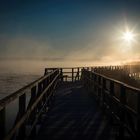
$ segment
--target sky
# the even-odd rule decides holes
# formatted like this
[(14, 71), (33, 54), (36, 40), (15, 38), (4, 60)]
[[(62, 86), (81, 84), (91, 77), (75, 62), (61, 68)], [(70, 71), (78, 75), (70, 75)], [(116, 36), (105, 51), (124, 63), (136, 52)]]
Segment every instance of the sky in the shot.
[[(83, 65), (96, 63), (103, 64), (100, 62), (108, 62), (112, 63), (120, 61), (123, 62), (129, 60), (140, 59), (139, 54), (140, 50), (139, 45), (140, 19), (140, 0), (1, 0), (0, 5), (0, 57), (1, 61), (7, 60), (6, 61), (14, 60), (18, 61), (27, 60), (41, 60), (46, 61), (50, 60), (55, 62), (63, 60), (64, 61), (69, 60), (73, 62), (77, 61), (82, 62)], [(120, 39), (121, 33), (125, 31), (126, 26), (135, 33), (135, 41), (131, 45)], [(0, 65), (5, 65), (1, 62)]]

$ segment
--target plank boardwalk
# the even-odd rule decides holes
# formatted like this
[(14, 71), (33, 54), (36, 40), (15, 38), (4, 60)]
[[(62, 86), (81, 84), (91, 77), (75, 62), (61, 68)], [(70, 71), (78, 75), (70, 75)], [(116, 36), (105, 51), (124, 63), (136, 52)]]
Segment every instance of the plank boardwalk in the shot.
[(37, 134), (36, 140), (58, 140), (62, 139), (69, 140), (81, 139), (90, 140), (92, 139), (97, 140), (110, 139), (114, 139), (114, 134), (115, 136), (113, 129), (106, 118), (101, 111), (101, 110), (97, 105), (95, 98), (94, 98), (89, 94), (86, 91), (81, 85), (77, 84), (71, 85), (71, 86), (66, 84), (63, 88), (61, 88), (56, 92), (55, 97), (55, 101), (51, 109), (47, 114), (42, 121), (43, 123), (40, 130), (38, 136)]

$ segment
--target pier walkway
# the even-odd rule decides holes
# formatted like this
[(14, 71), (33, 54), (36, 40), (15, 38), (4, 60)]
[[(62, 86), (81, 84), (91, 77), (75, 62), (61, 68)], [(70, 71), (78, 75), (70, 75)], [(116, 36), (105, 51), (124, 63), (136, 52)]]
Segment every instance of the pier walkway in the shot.
[(52, 140), (63, 140), (61, 139), (68, 140), (74, 140), (79, 139), (90, 140), (94, 139), (95, 140), (111, 139), (112, 140), (116, 136), (112, 134), (112, 130), (113, 130), (109, 123), (109, 121), (103, 114), (101, 110), (100, 110), (94, 97), (87, 92), (82, 86), (81, 84), (74, 84), (68, 85), (70, 84), (64, 84), (66, 85), (62, 87), (56, 92), (55, 96), (55, 100), (52, 108), (45, 117), (43, 121), (41, 122), (43, 123), (36, 140), (47, 140), (45, 139)]
[(35, 81), (26, 86), (22, 88), (10, 95), (0, 100), (0, 140), (64, 140), (75, 140), (79, 139), (90, 140), (119, 140), (140, 140), (140, 89), (126, 84), (120, 81), (113, 79), (102, 74), (102, 72), (110, 73), (114, 72), (121, 75), (124, 69), (120, 66), (116, 66), (114, 67), (105, 67), (101, 68), (87, 67), (63, 68), (46, 68), (44, 75)]

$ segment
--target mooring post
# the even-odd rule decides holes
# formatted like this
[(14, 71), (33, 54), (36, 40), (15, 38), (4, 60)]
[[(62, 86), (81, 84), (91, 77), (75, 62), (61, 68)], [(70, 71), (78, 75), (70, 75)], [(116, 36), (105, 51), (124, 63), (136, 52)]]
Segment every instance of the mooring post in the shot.
[(5, 116), (6, 118), (5, 113), (5, 107), (1, 110), (0, 111), (0, 138), (1, 140), (4, 139), (5, 133), (5, 128), (6, 130), (5, 126), (5, 122), (6, 124), (5, 120)]

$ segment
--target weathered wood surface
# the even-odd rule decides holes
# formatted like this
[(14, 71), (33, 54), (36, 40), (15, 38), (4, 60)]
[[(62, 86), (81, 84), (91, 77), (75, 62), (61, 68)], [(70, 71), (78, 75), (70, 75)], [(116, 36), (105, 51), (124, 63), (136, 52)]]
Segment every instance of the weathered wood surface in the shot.
[(36, 138), (36, 140), (47, 140), (45, 139), (52, 140), (58, 140), (62, 139), (67, 140), (73, 140), (80, 139), (89, 140), (94, 139), (96, 140), (111, 139), (113, 140), (115, 135), (113, 129), (109, 123), (109, 122), (98, 107), (94, 97), (93, 97), (89, 94), (87, 92), (81, 85), (71, 85), (65, 84), (65, 87), (61, 88), (55, 95), (55, 101), (52, 108), (44, 118), (42, 122), (42, 126), (39, 132), (39, 134)]
[(126, 139), (126, 138), (139, 140), (140, 138), (140, 109), (140, 89), (138, 88), (133, 87), (117, 80), (115, 80), (113, 79), (93, 71), (83, 70), (82, 78), (83, 80), (84, 85), (88, 91), (92, 92), (95, 96), (99, 103), (105, 111), (106, 113), (107, 111), (111, 118), (116, 120), (119, 126), (119, 130), (118, 137), (121, 139)]

